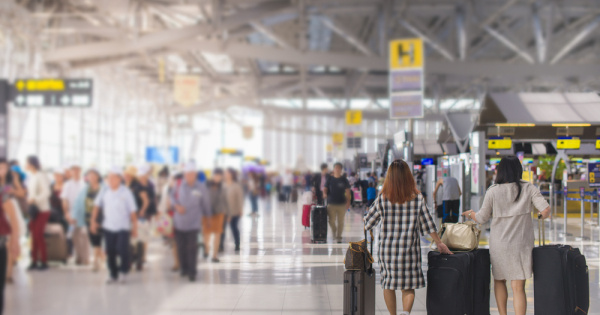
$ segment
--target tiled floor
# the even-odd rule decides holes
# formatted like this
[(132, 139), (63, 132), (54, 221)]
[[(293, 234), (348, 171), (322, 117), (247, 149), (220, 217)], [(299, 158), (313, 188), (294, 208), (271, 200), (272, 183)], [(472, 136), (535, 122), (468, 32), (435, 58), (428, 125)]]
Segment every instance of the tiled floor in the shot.
[[(200, 277), (196, 283), (191, 284), (170, 271), (171, 262), (168, 249), (158, 240), (151, 243), (148, 268), (140, 273), (133, 273), (126, 285), (108, 285), (104, 283), (106, 272), (93, 273), (89, 268), (69, 266), (56, 266), (44, 273), (37, 272), (27, 273), (23, 270), (27, 262), (21, 261), (14, 284), (8, 286), (6, 292), (6, 314), (15, 315), (97, 315), (101, 314), (122, 315), (128, 314), (161, 315), (198, 314), (342, 314), (342, 289), (343, 257), (347, 244), (311, 245), (308, 231), (301, 226), (297, 205), (262, 202), (260, 218), (245, 217), (241, 222), (242, 237), (242, 251), (236, 255), (232, 250), (231, 239), (228, 235), (227, 248), (221, 263), (214, 264), (201, 261), (200, 266)], [(590, 314), (600, 315), (600, 275), (598, 271), (600, 243), (587, 241), (571, 243), (583, 249), (587, 257), (590, 270), (591, 303)], [(361, 216), (353, 212), (346, 216), (345, 240), (358, 240), (362, 238)], [(425, 315), (425, 288), (417, 291), (416, 303), (412, 314)], [(387, 314), (381, 288), (377, 285), (377, 304), (378, 314)], [(527, 282), (527, 289), (529, 304), (528, 313), (533, 314), (532, 282)], [(578, 235), (577, 220), (568, 228)], [(492, 292), (492, 314), (497, 314)], [(422, 245), (426, 254), (428, 244), (425, 240)], [(598, 230), (594, 230), (594, 241), (598, 239)]]

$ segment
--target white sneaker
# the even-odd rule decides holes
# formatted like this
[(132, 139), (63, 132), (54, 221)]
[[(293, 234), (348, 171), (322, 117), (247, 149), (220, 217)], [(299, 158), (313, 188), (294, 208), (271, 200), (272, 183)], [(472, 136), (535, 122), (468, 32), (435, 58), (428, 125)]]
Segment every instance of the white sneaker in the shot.
[(399, 314), (401, 315), (410, 315), (410, 313), (405, 311), (404, 311)]
[(123, 284), (127, 283), (127, 276), (128, 278), (127, 274), (121, 274), (119, 278), (119, 283)]

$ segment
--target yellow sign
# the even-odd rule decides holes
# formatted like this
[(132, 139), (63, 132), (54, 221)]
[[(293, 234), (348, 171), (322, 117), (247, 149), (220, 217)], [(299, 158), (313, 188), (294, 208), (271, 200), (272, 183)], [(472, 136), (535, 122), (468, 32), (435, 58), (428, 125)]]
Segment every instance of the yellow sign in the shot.
[(524, 171), (522, 175), (522, 180), (533, 183), (533, 179), (532, 172), (530, 171)]
[(509, 137), (505, 137), (502, 139), (489, 139), (488, 142), (488, 149), (497, 150), (506, 150), (511, 149), (512, 145), (512, 141)]
[(597, 140), (596, 141), (596, 149), (600, 149), (600, 139), (599, 139)]
[(362, 122), (362, 111), (360, 110), (347, 110), (346, 113), (346, 124), (349, 125), (360, 125)]
[(333, 133), (332, 136), (332, 141), (334, 145), (339, 145), (343, 144), (344, 137), (343, 133)]
[(595, 183), (595, 173), (593, 172), (589, 172), (589, 183)]
[(242, 151), (232, 148), (223, 148), (218, 151), (222, 154), (240, 154), (241, 152)]
[(333, 150), (333, 146), (331, 144), (327, 144), (326, 147), (326, 152), (332, 152)]
[(413, 38), (409, 39), (400, 39), (391, 41), (389, 46), (390, 50), (389, 57), (390, 55), (390, 69), (415, 68), (423, 67), (424, 54), (423, 43), (422, 39), (418, 38)]
[(39, 92), (50, 91), (65, 91), (65, 86), (64, 81), (60, 79), (32, 79), (28, 80), (20, 80), (15, 83), (15, 86), (18, 91), (35, 91)]
[(557, 142), (557, 149), (579, 149), (580, 147), (581, 142), (579, 138), (575, 137), (571, 138), (573, 139), (558, 139)]

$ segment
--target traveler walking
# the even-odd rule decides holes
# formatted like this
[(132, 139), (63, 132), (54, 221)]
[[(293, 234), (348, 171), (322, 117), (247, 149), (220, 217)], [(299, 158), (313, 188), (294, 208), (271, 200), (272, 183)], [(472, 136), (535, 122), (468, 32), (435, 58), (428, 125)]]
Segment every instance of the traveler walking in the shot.
[(463, 215), (481, 224), (485, 223), (493, 217), (490, 231), (490, 256), (494, 281), (494, 290), (499, 313), (503, 315), (507, 315), (507, 301), (508, 295), (506, 282), (510, 280), (513, 293), (513, 303), (516, 315), (525, 315), (527, 307), (527, 300), (525, 290), (525, 282), (532, 277), (532, 270), (533, 266), (532, 253), (534, 245), (534, 229), (531, 214), (533, 208), (537, 209), (544, 220), (550, 216), (550, 209), (549, 205), (536, 186), (522, 179), (523, 170), (520, 160), (515, 156), (503, 157), (497, 168), (496, 184), (491, 186), (486, 192), (482, 206), (478, 212), (471, 210), (465, 211)]
[[(20, 254), (19, 238), (24, 231), (22, 231), (18, 218), (22, 214), (18, 213), (18, 204), (13, 200), (16, 195), (23, 196), (25, 192), (21, 185), (19, 176), (10, 169), (6, 159), (0, 157), (0, 206), (9, 222), (11, 230), (8, 240), (5, 240), (5, 248), (0, 248), (0, 312), (1, 315), (2, 311), (2, 303), (4, 282), (1, 276), (2, 270), (6, 270), (5, 278), (7, 283), (13, 283), (13, 266), (15, 265)], [(4, 263), (2, 258), (3, 254), (2, 251), (6, 251), (7, 257), (6, 263)], [(0, 234), (0, 241), (2, 237)], [(3, 262), (5, 266), (2, 266)]]
[(403, 314), (410, 314), (415, 298), (415, 289), (425, 287), (425, 281), (422, 270), (420, 236), (429, 234), (437, 245), (440, 252), (444, 254), (451, 254), (446, 245), (442, 243), (436, 231), (435, 223), (426, 206), (426, 201), (417, 189), (411, 170), (407, 163), (401, 160), (394, 160), (388, 169), (382, 191), (364, 217), (365, 229), (370, 231), (382, 221), (379, 238), (379, 261), (381, 277), (381, 284), (384, 291), (384, 297), (389, 314), (396, 314), (396, 290), (402, 290)]
[(333, 176), (328, 177), (327, 181), (324, 187), (324, 196), (327, 200), (327, 210), (329, 222), (334, 240), (337, 240), (337, 243), (342, 243), (342, 234), (344, 226), (344, 221), (346, 212), (350, 207), (350, 194), (351, 194), (349, 182), (346, 178), (342, 176), (342, 164), (338, 162), (334, 166)]
[(53, 181), (50, 186), (51, 195), (50, 198), (50, 216), (47, 223), (53, 223), (60, 224), (63, 228), (64, 234), (67, 234), (69, 225), (68, 222), (68, 212), (64, 212), (64, 206), (63, 201), (61, 197), (62, 193), (65, 183), (65, 171), (61, 168), (56, 168), (53, 172)]
[(147, 244), (150, 237), (150, 225), (157, 212), (156, 203), (156, 193), (154, 185), (150, 180), (151, 167), (146, 164), (139, 166), (137, 174), (138, 174), (136, 183), (132, 187), (138, 210), (137, 216), (139, 221), (139, 233), (138, 238), (143, 248), (140, 258), (142, 262), (137, 264), (138, 270), (141, 270), (146, 259), (147, 248)]
[(19, 257), (20, 253), (20, 246), (19, 242), (20, 232), (20, 226), (18, 222), (18, 216), (12, 200), (12, 193), (16, 190), (21, 190), (18, 186), (14, 185), (14, 179), (13, 175), (9, 170), (7, 162), (4, 158), (0, 158), (0, 242), (3, 246), (0, 246), (0, 314), (3, 314), (4, 304), (4, 290), (8, 279), (7, 276), (11, 277), (13, 276), (7, 273), (9, 268), (8, 265), (14, 261), (8, 257)]
[(313, 192), (316, 196), (317, 202), (320, 206), (324, 204), (323, 191), (328, 178), (330, 177), (327, 163), (322, 163), (320, 167), (321, 171), (320, 173), (314, 175), (312, 183), (313, 188)]
[(234, 239), (235, 247), (236, 252), (240, 250), (240, 234), (238, 225), (240, 218), (243, 213), (244, 203), (244, 194), (242, 186), (238, 183), (237, 176), (237, 172), (233, 169), (230, 168), (226, 170), (224, 177), (224, 186), (226, 194), (228, 207), (227, 219), (229, 223)]
[[(211, 204), (210, 215), (203, 217), (202, 222), (202, 229), (204, 238), (205, 248), (204, 256), (210, 256), (212, 251), (212, 262), (219, 262), (218, 255), (218, 251), (221, 239), (221, 235), (223, 232), (223, 228), (225, 220), (225, 214), (229, 212), (226, 193), (223, 187), (223, 170), (217, 167), (212, 174), (212, 178), (208, 183), (208, 188)], [(214, 241), (212, 238), (214, 235)]]
[[(87, 184), (84, 185), (71, 209), (71, 224), (80, 229), (85, 228), (90, 231), (88, 232), (89, 241), (93, 248), (93, 270), (97, 272), (100, 268), (102, 262), (105, 258), (102, 249), (102, 229), (98, 228), (94, 234), (91, 229), (91, 223), (94, 206), (95, 201), (102, 188), (101, 183), (102, 179), (98, 171), (94, 169), (89, 169), (85, 176)], [(102, 223), (102, 209), (101, 208), (96, 222), (100, 227)], [(82, 242), (85, 240), (77, 240)]]
[[(69, 218), (73, 208), (79, 196), (85, 185), (81, 179), (81, 168), (75, 164), (69, 168), (70, 177), (64, 184), (60, 196), (62, 203), (62, 207), (66, 218)], [(89, 244), (87, 232), (87, 226), (84, 224), (73, 226), (72, 240), (75, 253), (75, 263), (78, 265), (87, 265), (89, 262)]]
[(248, 182), (247, 180), (248, 188), (248, 193), (251, 205), (251, 216), (258, 216), (258, 202), (259, 190), (258, 185), (257, 176), (254, 172), (250, 172), (248, 175)]
[(209, 213), (211, 204), (209, 194), (205, 184), (197, 181), (197, 172), (195, 164), (191, 162), (185, 165), (184, 170), (183, 180), (179, 186), (174, 186), (171, 195), (171, 201), (175, 209), (174, 220), (175, 235), (180, 271), (182, 277), (187, 277), (191, 282), (195, 281), (197, 272), (198, 240), (198, 235), (202, 218)]
[(290, 202), (291, 195), (294, 183), (294, 176), (291, 169), (287, 169), (282, 177), (282, 188), (285, 198), (284, 198), (286, 202)]
[[(121, 183), (121, 170), (117, 167), (113, 167), (109, 172), (107, 178), (108, 187), (100, 192), (95, 200), (92, 215), (90, 222), (91, 226), (90, 230), (94, 234), (99, 234), (100, 225), (96, 222), (98, 222), (100, 211), (102, 208), (102, 223), (101, 225), (105, 240), (105, 249), (107, 257), (107, 263), (110, 274), (107, 283), (113, 283), (117, 281), (126, 282), (127, 277), (130, 267), (130, 237), (137, 237), (137, 220), (135, 200), (133, 195), (130, 190)], [(117, 256), (120, 260), (117, 264)]]
[(29, 226), (32, 237), (31, 264), (27, 270), (36, 270), (34, 269), (45, 270), (48, 268), (47, 261), (47, 256), (46, 245), (44, 239), (44, 233), (45, 227), (50, 215), (50, 194), (51, 196), (50, 185), (47, 176), (41, 170), (41, 165), (37, 156), (29, 156), (27, 159), (26, 169), (30, 174), (28, 177), (28, 211), (30, 218)]
[(441, 186), (443, 190), (443, 214), (442, 223), (454, 223), (458, 222), (460, 203), (460, 197), (462, 194), (458, 181), (456, 178), (449, 176), (445, 173), (443, 178), (439, 179), (437, 183), (434, 191), (434, 195), (436, 195)]

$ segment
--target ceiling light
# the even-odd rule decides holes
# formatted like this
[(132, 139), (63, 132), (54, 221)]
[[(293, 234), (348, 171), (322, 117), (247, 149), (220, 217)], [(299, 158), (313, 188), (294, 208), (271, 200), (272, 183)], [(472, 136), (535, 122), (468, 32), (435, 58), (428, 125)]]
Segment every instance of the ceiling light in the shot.
[(592, 125), (588, 123), (587, 123), (553, 123), (552, 126), (555, 127), (588, 127)]
[(532, 123), (496, 123), (495, 126), (500, 127), (533, 127), (536, 125)]

